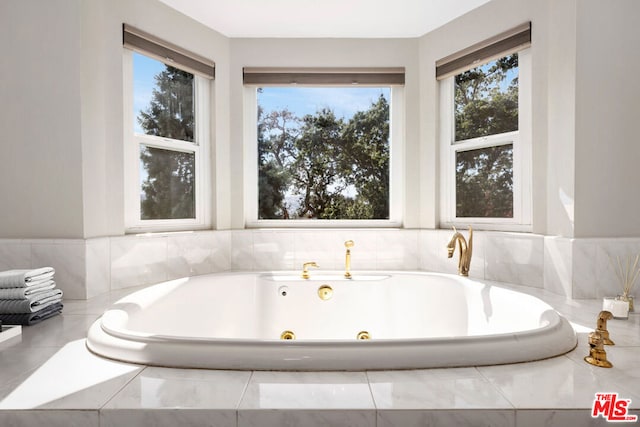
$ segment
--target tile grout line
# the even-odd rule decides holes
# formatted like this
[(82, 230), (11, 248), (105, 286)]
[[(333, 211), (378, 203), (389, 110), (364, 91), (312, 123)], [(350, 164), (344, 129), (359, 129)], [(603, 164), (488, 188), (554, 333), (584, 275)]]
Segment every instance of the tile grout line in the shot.
[(134, 380), (145, 370), (149, 367), (148, 366), (142, 365), (135, 365), (138, 366), (142, 366), (142, 369), (141, 369), (132, 377), (127, 381), (109, 397), (106, 399), (105, 403), (100, 406), (97, 410), (98, 410), (99, 416), (101, 416), (103, 410), (108, 403), (109, 403), (121, 392)]
[(251, 372), (247, 381), (244, 387), (236, 405), (235, 413), (236, 427), (240, 426), (239, 425), (239, 416), (240, 406), (245, 396), (247, 390), (252, 379), (254, 375), (255, 371), (251, 371)]

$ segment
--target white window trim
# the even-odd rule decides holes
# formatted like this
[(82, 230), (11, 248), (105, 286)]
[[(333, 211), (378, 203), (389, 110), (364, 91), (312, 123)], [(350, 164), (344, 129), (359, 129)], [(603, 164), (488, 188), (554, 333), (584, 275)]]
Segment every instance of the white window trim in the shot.
[[(124, 47), (123, 64), (124, 112), (124, 180), (125, 232), (132, 233), (192, 230), (209, 228), (211, 224), (210, 202), (211, 186), (208, 177), (210, 173), (210, 113), (211, 85), (209, 80), (198, 75), (194, 75), (195, 122), (194, 143), (155, 136), (135, 134), (133, 119), (133, 51)], [(140, 220), (140, 148), (142, 144), (155, 148), (194, 153), (195, 159), (195, 206), (195, 218), (188, 219)]]
[(404, 192), (404, 145), (405, 137), (404, 130), (405, 116), (404, 107), (405, 103), (403, 86), (391, 86), (390, 115), (390, 158), (389, 219), (379, 220), (364, 220), (282, 219), (272, 220), (258, 219), (258, 167), (257, 132), (257, 91), (258, 85), (244, 85), (244, 109), (243, 113), (244, 133), (244, 187), (245, 227), (251, 228), (402, 228), (403, 220)]
[[(440, 226), (445, 229), (454, 226), (463, 228), (470, 225), (479, 230), (513, 231), (532, 232), (532, 148), (531, 144), (532, 126), (531, 120), (532, 114), (532, 82), (531, 73), (532, 69), (530, 47), (518, 52), (518, 91), (518, 131), (454, 142), (454, 87), (455, 75), (440, 81), (440, 131), (439, 135), (440, 145), (440, 180), (441, 184), (440, 203)], [(456, 178), (455, 174), (456, 152), (501, 145), (513, 143), (513, 193), (514, 197), (513, 218), (488, 218), (456, 217)]]

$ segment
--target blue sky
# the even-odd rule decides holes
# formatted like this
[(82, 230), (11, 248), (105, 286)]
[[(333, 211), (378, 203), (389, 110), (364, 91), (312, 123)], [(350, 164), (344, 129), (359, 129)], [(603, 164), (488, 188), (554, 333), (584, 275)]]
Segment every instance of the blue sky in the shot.
[[(333, 110), (337, 117), (350, 118), (357, 112), (366, 110), (383, 94), (387, 100), (390, 100), (390, 88), (350, 87), (329, 87), (323, 88), (301, 87), (265, 87), (262, 93), (258, 93), (258, 102), (266, 111), (281, 110), (285, 108), (301, 117), (307, 114), (314, 114), (323, 108), (329, 108)], [(151, 100), (155, 81), (154, 76), (165, 69), (165, 64), (156, 60), (134, 52), (133, 56), (134, 70), (133, 76), (134, 82), (134, 132), (143, 133), (137, 119), (139, 112), (147, 109)]]
[(133, 55), (134, 70), (133, 74), (134, 86), (134, 132), (139, 133), (143, 133), (137, 119), (139, 112), (147, 109), (152, 98), (152, 92), (155, 85), (155, 81), (154, 76), (158, 74), (167, 67), (161, 62), (134, 52)]
[(299, 117), (309, 114), (314, 114), (319, 110), (326, 108), (332, 109), (338, 118), (351, 118), (356, 112), (368, 110), (372, 103), (376, 101), (382, 93), (388, 101), (390, 97), (390, 88), (350, 87), (325, 87), (321, 88), (303, 87), (264, 87), (262, 93), (258, 93), (258, 102), (266, 112), (276, 110), (288, 109)]

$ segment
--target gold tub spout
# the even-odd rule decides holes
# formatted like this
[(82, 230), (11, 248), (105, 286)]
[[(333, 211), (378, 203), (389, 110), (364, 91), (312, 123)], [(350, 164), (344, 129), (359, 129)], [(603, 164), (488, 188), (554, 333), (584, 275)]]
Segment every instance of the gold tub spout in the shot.
[(310, 277), (308, 269), (311, 267), (318, 268), (319, 268), (319, 265), (315, 262), (307, 262), (303, 264), (303, 271), (301, 277), (304, 279), (309, 279)]
[(469, 233), (468, 242), (464, 237), (464, 236), (453, 227), (454, 233), (447, 246), (448, 254), (448, 258), (452, 258), (457, 244), (459, 248), (459, 255), (458, 274), (462, 276), (468, 276), (472, 254), (472, 249), (473, 231), (471, 226), (469, 226)]
[(609, 332), (607, 328), (607, 321), (613, 318), (612, 312), (607, 311), (601, 311), (598, 316), (597, 323), (597, 327), (596, 331), (601, 335), (603, 345), (615, 345), (615, 343), (610, 339)]
[(344, 244), (346, 249), (345, 262), (345, 272), (344, 277), (349, 279), (353, 277), (352, 276), (350, 272), (351, 266), (351, 254), (350, 250), (354, 245), (354, 241), (352, 240), (347, 240)]
[(589, 333), (589, 344), (590, 348), (589, 355), (583, 358), (586, 362), (595, 366), (607, 368), (613, 367), (612, 363), (607, 360), (606, 352), (604, 349), (604, 345), (601, 334), (597, 331)]

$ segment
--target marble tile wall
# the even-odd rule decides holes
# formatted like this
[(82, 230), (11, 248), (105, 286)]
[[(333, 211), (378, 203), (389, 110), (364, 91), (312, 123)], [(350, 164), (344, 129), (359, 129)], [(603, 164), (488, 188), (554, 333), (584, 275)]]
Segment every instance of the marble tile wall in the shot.
[[(274, 230), (251, 230), (209, 231), (132, 235), (87, 239), (0, 239), (0, 270), (50, 265), (56, 268), (56, 281), (67, 299), (85, 299), (113, 290), (154, 283), (181, 277), (233, 270), (263, 271), (268, 270), (296, 270), (306, 261), (316, 261), (323, 270), (340, 270), (344, 268), (345, 240), (353, 240), (352, 270), (417, 270), (456, 273), (458, 253), (451, 259), (447, 258), (446, 246), (452, 235), (451, 230), (362, 229)], [(519, 233), (487, 232), (475, 231), (470, 276), (474, 278), (499, 281), (546, 289), (556, 294), (573, 298), (599, 298), (614, 295), (621, 293), (609, 258), (633, 256), (640, 252), (640, 239), (575, 239)]]

